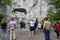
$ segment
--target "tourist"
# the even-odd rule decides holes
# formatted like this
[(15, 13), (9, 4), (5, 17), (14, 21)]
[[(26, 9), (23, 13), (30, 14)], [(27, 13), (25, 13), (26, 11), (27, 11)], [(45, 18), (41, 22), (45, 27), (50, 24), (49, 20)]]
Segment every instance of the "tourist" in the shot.
[(22, 31), (22, 28), (25, 28), (25, 22), (23, 20), (20, 22), (20, 27)]
[(11, 18), (11, 22), (10, 20), (8, 27), (9, 25), (10, 33), (10, 40), (12, 40), (13, 37), (13, 40), (16, 40), (15, 35), (16, 23), (13, 18), (12, 20)]
[(43, 32), (43, 27), (44, 21), (41, 21), (41, 28)]
[(37, 17), (34, 24), (34, 34), (36, 34), (36, 29), (38, 25), (38, 22)]
[(30, 30), (31, 34), (28, 36), (33, 36), (34, 34), (34, 20), (33, 19), (29, 22), (30, 26)]
[(37, 28), (38, 26), (38, 31), (41, 31), (41, 24), (42, 26), (41, 22), (39, 22)]
[[(2, 33), (2, 40), (7, 40), (7, 23), (6, 23), (5, 19), (2, 19), (1, 25)], [(4, 39), (5, 37), (6, 39)]]
[(60, 28), (60, 23), (58, 21), (55, 25), (55, 31), (57, 35), (58, 40), (59, 38), (60, 34), (59, 36)]
[(45, 35), (45, 40), (50, 40), (50, 35), (51, 23), (52, 22), (48, 21), (48, 18), (45, 18), (45, 19), (43, 27)]

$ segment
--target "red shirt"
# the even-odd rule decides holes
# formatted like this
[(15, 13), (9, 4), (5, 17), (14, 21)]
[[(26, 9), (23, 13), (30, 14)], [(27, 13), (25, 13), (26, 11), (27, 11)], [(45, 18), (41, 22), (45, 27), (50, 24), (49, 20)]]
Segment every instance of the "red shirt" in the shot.
[(60, 24), (58, 22), (56, 25), (56, 30), (60, 31)]

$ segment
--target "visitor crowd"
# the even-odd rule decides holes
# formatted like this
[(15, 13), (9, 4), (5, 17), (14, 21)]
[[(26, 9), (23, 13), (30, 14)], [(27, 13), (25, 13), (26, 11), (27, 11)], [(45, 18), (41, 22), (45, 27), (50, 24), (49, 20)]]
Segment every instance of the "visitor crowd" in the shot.
[[(60, 38), (60, 33), (59, 35), (60, 31), (60, 20), (54, 22), (52, 23), (49, 19), (48, 21), (48, 17), (47, 19), (46, 17), (44, 21), (38, 21), (37, 17), (35, 20), (33, 19), (30, 20), (28, 24), (29, 24), (29, 28), (30, 32), (29, 36), (33, 36), (36, 35), (36, 31), (41, 32), (43, 31), (44, 32), (45, 40), (50, 40), (50, 31), (53, 27), (53, 29), (56, 34), (58, 39)], [(8, 24), (5, 19), (2, 19), (1, 23), (2, 35), (2, 40), (5, 40), (6, 37), (6, 40), (13, 40), (11, 39), (16, 40), (16, 38), (15, 31), (17, 26), (15, 25), (17, 25), (16, 21), (12, 18), (10, 22)], [(20, 28), (22, 32), (22, 28), (23, 29), (27, 28), (25, 27), (26, 23), (24, 21), (23, 19), (19, 24), (20, 24)], [(8, 28), (9, 30), (10, 39), (8, 39), (7, 30)]]

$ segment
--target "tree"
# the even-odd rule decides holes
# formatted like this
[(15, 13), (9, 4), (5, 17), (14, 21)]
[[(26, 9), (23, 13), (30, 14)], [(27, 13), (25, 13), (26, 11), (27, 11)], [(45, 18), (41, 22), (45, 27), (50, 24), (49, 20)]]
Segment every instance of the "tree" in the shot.
[(4, 4), (7, 5), (11, 6), (12, 2), (12, 0), (4, 0)]
[[(6, 8), (7, 4), (9, 6), (11, 6), (12, 2), (12, 0), (0, 0), (0, 7), (5, 9), (1, 9), (5, 11), (2, 12), (6, 13)], [(1, 19), (5, 18), (6, 17), (5, 14), (1, 13), (0, 14), (0, 21), (1, 23)]]
[(1, 20), (6, 17), (5, 16), (4, 14), (0, 14), (0, 22), (1, 24)]
[(60, 8), (60, 0), (52, 0), (53, 4), (56, 8)]
[(54, 14), (54, 13), (50, 11), (47, 16), (47, 18), (49, 18), (52, 22)]
[(6, 9), (8, 4), (8, 6), (11, 6), (12, 2), (12, 1), (13, 0), (0, 0), (0, 8), (5, 11), (3, 11), (4, 13), (2, 14), (5, 14), (7, 9)]
[(47, 16), (47, 17), (53, 21), (55, 21), (60, 20), (60, 0), (52, 0), (52, 2), (55, 7), (57, 12), (56, 13), (52, 13), (52, 11), (49, 12)]
[(58, 11), (55, 13), (49, 12), (47, 16), (51, 21), (56, 21), (60, 20), (60, 11)]
[(60, 20), (60, 11), (58, 11), (54, 14), (53, 19), (54, 21), (59, 20)]
[(6, 6), (7, 5), (11, 6), (12, 2), (12, 0), (0, 0), (0, 4), (1, 6), (4, 5)]

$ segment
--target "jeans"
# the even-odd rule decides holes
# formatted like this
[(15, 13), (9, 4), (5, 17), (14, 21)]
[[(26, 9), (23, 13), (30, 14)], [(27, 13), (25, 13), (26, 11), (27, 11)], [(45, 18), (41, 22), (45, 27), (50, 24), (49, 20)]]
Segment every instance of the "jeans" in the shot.
[(6, 29), (2, 29), (2, 40), (5, 40), (6, 37), (6, 40), (7, 40), (7, 36)]
[(34, 29), (34, 34), (36, 34), (36, 29)]
[(45, 29), (44, 31), (45, 35), (45, 40), (50, 40), (50, 31)]

